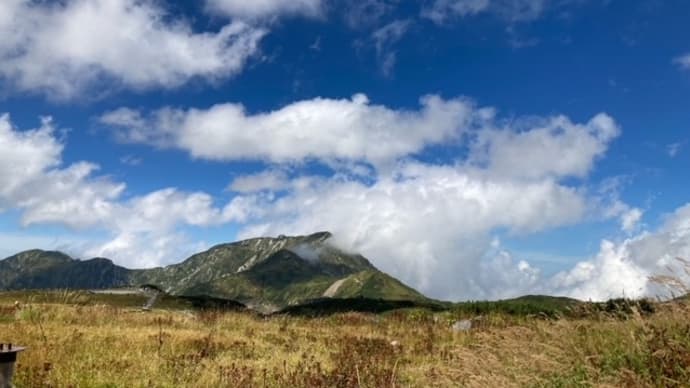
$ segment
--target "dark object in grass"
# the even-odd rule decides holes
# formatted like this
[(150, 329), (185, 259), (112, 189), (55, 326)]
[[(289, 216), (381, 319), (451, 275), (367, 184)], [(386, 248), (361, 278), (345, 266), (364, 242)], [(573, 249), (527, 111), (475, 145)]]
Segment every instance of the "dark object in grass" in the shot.
[(242, 303), (228, 299), (217, 298), (205, 295), (196, 295), (192, 296), (178, 296), (178, 298), (191, 304), (193, 308), (202, 309), (211, 309), (230, 310), (234, 311), (239, 310), (246, 310), (247, 306)]
[(14, 346), (11, 343), (7, 344), (0, 344), (0, 388), (8, 388), (12, 387), (12, 380), (18, 353), (24, 351), (26, 348)]
[(301, 316), (323, 316), (346, 312), (382, 313), (388, 311), (400, 309), (417, 308), (428, 309), (434, 311), (443, 311), (447, 309), (439, 304), (418, 302), (402, 300), (390, 300), (359, 298), (324, 298), (313, 300), (302, 304), (290, 306), (274, 314), (283, 314)]

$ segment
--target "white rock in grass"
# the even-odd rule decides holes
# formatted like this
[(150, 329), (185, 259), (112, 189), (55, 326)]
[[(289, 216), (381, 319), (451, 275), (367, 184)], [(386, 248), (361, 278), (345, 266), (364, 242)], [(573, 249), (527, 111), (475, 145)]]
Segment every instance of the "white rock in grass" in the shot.
[(460, 332), (469, 331), (472, 327), (472, 321), (470, 320), (459, 320), (461, 321), (456, 321), (452, 326), (452, 330), (455, 332)]

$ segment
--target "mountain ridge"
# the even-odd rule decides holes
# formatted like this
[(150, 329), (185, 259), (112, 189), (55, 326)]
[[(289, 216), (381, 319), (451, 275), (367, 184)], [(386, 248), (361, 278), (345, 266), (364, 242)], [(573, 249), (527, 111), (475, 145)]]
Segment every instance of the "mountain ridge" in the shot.
[(415, 290), (379, 270), (364, 256), (345, 252), (327, 241), (333, 236), (327, 231), (301, 236), (258, 237), (229, 243), (219, 244), (191, 256), (179, 263), (147, 269), (130, 269), (117, 265), (107, 258), (75, 259), (59, 251), (28, 250), (0, 260), (0, 290), (60, 288), (91, 289), (153, 285), (172, 295), (189, 296), (201, 295), (238, 301), (256, 309), (269, 312), (320, 298), (349, 298), (364, 297), (373, 299), (425, 301), (430, 300)]

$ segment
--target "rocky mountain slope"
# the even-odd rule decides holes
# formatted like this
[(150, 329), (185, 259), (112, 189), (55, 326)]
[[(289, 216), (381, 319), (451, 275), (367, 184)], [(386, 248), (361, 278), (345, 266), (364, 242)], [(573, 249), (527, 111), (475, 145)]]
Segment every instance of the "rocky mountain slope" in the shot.
[(320, 298), (364, 298), (394, 300), (427, 301), (425, 297), (396, 279), (378, 270), (363, 256), (345, 252), (329, 244), (330, 232), (322, 232), (305, 236), (266, 238), (256, 238), (217, 246), (192, 256), (179, 264), (144, 270), (130, 270), (116, 265), (107, 259), (99, 258), (82, 261), (73, 259), (63, 253), (35, 250), (20, 253), (0, 261), (0, 289), (37, 289), (54, 288), (92, 289), (142, 285), (147, 284), (154, 285), (173, 295), (202, 295), (235, 300), (262, 311), (270, 311)]
[(57, 289), (69, 288), (80, 289), (94, 289), (125, 286), (130, 284), (130, 270), (116, 265), (110, 260), (102, 258), (95, 258), (83, 261), (75, 260), (61, 252), (36, 250), (31, 250), (16, 254), (0, 261), (0, 289)]

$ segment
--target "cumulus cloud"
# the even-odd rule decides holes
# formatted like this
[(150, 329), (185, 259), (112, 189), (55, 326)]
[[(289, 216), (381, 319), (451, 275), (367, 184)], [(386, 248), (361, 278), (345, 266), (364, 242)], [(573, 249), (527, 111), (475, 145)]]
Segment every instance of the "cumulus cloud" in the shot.
[(88, 162), (79, 162), (66, 167), (61, 167), (61, 156), (64, 145), (54, 136), (55, 129), (50, 118), (43, 118), (40, 128), (24, 131), (14, 130), (8, 114), (0, 115), (0, 147), (3, 151), (0, 155), (0, 207), (25, 209), (21, 222), (26, 225), (37, 223), (57, 222), (76, 227), (85, 227), (98, 222), (103, 217), (107, 217), (112, 209), (111, 199), (118, 197), (124, 189), (124, 185), (112, 182), (105, 178), (95, 179), (87, 179), (98, 167)]
[(221, 14), (226, 16), (250, 19), (259, 19), (268, 17), (283, 16), (293, 16), (298, 15), (310, 17), (316, 17), (322, 14), (323, 10), (322, 0), (253, 0), (249, 1), (243, 0), (206, 0), (207, 9), (211, 12)]
[(0, 3), (0, 73), (0, 79), (5, 87), (27, 92), (41, 93), (53, 99), (94, 98), (95, 85), (105, 82), (111, 86), (140, 90), (155, 88), (175, 88), (194, 78), (201, 78), (213, 81), (234, 75), (241, 71), (249, 57), (256, 52), (257, 46), (265, 31), (239, 22), (230, 23), (216, 32), (196, 32), (183, 20), (171, 18), (158, 2), (93, 0), (69, 0), (61, 2), (40, 2), (28, 0), (11, 0)]
[(371, 104), (365, 95), (358, 94), (349, 99), (330, 99), (320, 98), (295, 102), (273, 112), (248, 114), (242, 105), (229, 103), (216, 105), (208, 109), (181, 109), (164, 108), (149, 114), (123, 108), (104, 114), (100, 121), (115, 128), (119, 140), (183, 149), (194, 157), (213, 160), (264, 160), (276, 163), (302, 161), (311, 159), (324, 162), (347, 161), (362, 161), (378, 166), (389, 164), (397, 159), (420, 151), (430, 145), (459, 140), (461, 134), (484, 114), (483, 110), (474, 108), (473, 103), (465, 99), (446, 99), (433, 95), (421, 97), (419, 110), (395, 110), (384, 106)]
[[(0, 194), (6, 202), (9, 198), (19, 198), (18, 192), (23, 186), (43, 173), (44, 170), (59, 164), (59, 160), (63, 147), (53, 136), (53, 127), (50, 118), (43, 118), (40, 128), (17, 133), (13, 128), (8, 114), (3, 114), (0, 118), (0, 145), (3, 151), (0, 155), (0, 179), (3, 183), (0, 187)], [(22, 166), (22, 172), (18, 173), (17, 166)]]
[[(650, 277), (663, 276), (673, 276), (686, 286), (690, 286), (690, 269), (684, 261), (676, 259), (690, 257), (690, 203), (682, 206), (669, 215), (664, 223), (658, 230), (643, 232), (636, 236), (626, 239), (619, 243), (606, 240), (602, 242), (600, 252), (594, 259), (579, 263), (571, 270), (562, 272), (549, 281), (546, 290), (583, 299), (603, 300), (613, 297), (625, 296), (630, 297), (653, 296), (666, 297), (670, 296), (668, 289), (650, 280)], [(678, 293), (678, 288), (670, 290)]]
[(213, 199), (206, 193), (189, 193), (170, 188), (163, 189), (142, 195), (125, 198), (126, 185), (103, 176), (94, 175), (99, 166), (88, 162), (78, 162), (65, 166), (61, 159), (64, 145), (55, 135), (56, 130), (50, 118), (44, 118), (39, 128), (24, 131), (14, 128), (8, 114), (0, 115), (0, 183), (0, 209), (15, 209), (21, 213), (21, 223), (25, 226), (40, 224), (57, 224), (79, 229), (89, 228), (102, 231), (112, 239), (102, 242), (80, 243), (81, 251), (88, 255), (107, 256), (114, 259), (119, 263), (135, 267), (150, 266), (176, 261), (198, 248), (200, 244), (191, 242), (185, 243), (184, 235), (177, 230), (182, 226), (204, 226), (217, 225), (225, 222), (224, 210), (214, 206)]
[(101, 243), (93, 244), (85, 250), (85, 255), (114, 258), (118, 263), (137, 268), (156, 266), (176, 262), (183, 258), (204, 248), (204, 242), (193, 241), (178, 230), (180, 227), (187, 226), (203, 227), (222, 224), (225, 219), (222, 215), (222, 209), (215, 207), (211, 196), (202, 192), (187, 193), (173, 188), (167, 188), (126, 200), (122, 200), (117, 203), (111, 216), (104, 220), (102, 225), (111, 235), (111, 239)]
[(494, 173), (503, 176), (532, 178), (573, 176), (574, 177), (585, 177), (590, 171), (595, 161), (604, 154), (610, 141), (619, 135), (620, 130), (612, 118), (605, 114), (599, 114), (584, 124), (577, 124), (562, 116), (555, 117), (528, 123), (530, 129), (526, 131), (516, 131), (514, 122), (509, 128), (481, 131), (472, 149), (471, 160), (475, 163), (484, 164)]

